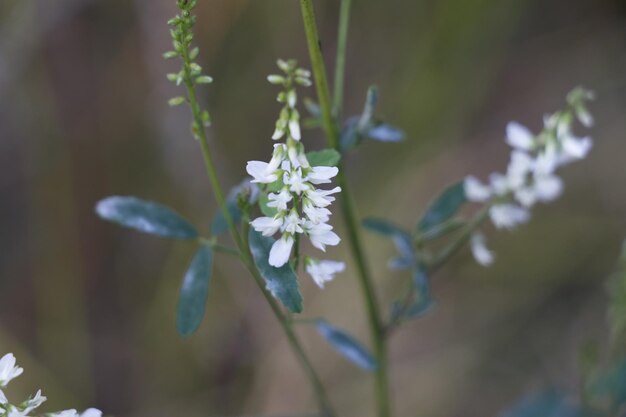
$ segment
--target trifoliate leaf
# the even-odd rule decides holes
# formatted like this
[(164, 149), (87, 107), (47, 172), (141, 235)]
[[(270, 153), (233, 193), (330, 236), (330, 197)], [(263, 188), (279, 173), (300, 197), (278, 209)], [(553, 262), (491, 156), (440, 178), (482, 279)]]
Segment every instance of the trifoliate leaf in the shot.
[(318, 331), (334, 349), (357, 366), (369, 371), (375, 371), (377, 368), (377, 362), (370, 352), (357, 341), (354, 337), (322, 320), (318, 320), (316, 326)]
[(178, 332), (181, 336), (188, 336), (194, 333), (201, 323), (205, 313), (210, 281), (212, 273), (213, 254), (211, 249), (205, 245), (201, 245), (194, 257), (184, 277), (179, 296), (177, 310), (176, 324)]
[(297, 277), (291, 266), (287, 263), (279, 268), (274, 267), (269, 264), (269, 253), (275, 241), (273, 238), (264, 236), (253, 229), (249, 230), (249, 245), (255, 264), (265, 281), (267, 290), (276, 298), (280, 300), (287, 309), (293, 313), (298, 313), (302, 312), (303, 306), (302, 296), (300, 292)]
[(321, 166), (337, 166), (341, 158), (341, 154), (334, 149), (324, 149), (324, 150), (308, 152), (306, 153), (306, 157), (309, 163), (312, 167)]
[(135, 197), (112, 196), (102, 200), (96, 205), (96, 212), (102, 218), (139, 231), (160, 236), (181, 239), (193, 239), (198, 237), (198, 233), (194, 227), (184, 218), (169, 208), (159, 204), (139, 199)]
[(460, 181), (447, 188), (431, 203), (417, 226), (417, 232), (423, 233), (434, 227), (439, 225), (445, 222), (455, 215), (461, 207), (466, 201), (463, 181)]

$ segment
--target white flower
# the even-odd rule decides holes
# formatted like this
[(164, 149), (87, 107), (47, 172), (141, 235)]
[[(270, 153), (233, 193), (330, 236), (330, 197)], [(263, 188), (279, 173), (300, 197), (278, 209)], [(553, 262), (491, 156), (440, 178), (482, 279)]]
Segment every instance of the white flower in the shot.
[(303, 223), (303, 221), (295, 210), (292, 210), (288, 216), (284, 220), (282, 231), (292, 234), (297, 233), (303, 233), (303, 230), (301, 226)]
[(286, 189), (282, 189), (278, 194), (274, 193), (268, 193), (268, 201), (267, 206), (275, 208), (279, 211), (283, 211), (287, 210), (287, 205), (292, 199), (292, 195)]
[[(7, 404), (8, 402), (8, 401), (5, 395), (1, 389), (0, 390), (0, 405)], [(1, 406), (0, 408), (1, 410)]]
[(16, 361), (15, 357), (12, 353), (8, 353), (0, 359), (0, 387), (4, 387), (13, 379), (17, 377), (23, 373), (23, 368), (16, 366)]
[(338, 174), (338, 168), (336, 167), (316, 166), (318, 167), (313, 167), (311, 172), (307, 176), (307, 180), (312, 183), (317, 185), (318, 184), (331, 183), (330, 179), (334, 177)]
[(559, 197), (562, 192), (563, 186), (562, 180), (558, 177), (554, 175), (541, 175), (534, 177), (534, 189), (536, 197), (539, 201), (545, 202), (549, 202), (554, 200)]
[(534, 161), (530, 155), (525, 152), (517, 150), (514, 150), (511, 154), (511, 158), (507, 170), (507, 186), (513, 189), (519, 188), (525, 184), (529, 173), (533, 170)]
[(579, 106), (576, 110), (576, 115), (578, 119), (582, 125), (588, 128), (593, 127), (594, 123), (594, 119), (593, 117), (584, 106)]
[(489, 175), (491, 189), (494, 194), (500, 196), (505, 194), (509, 192), (509, 186), (507, 177), (499, 173), (494, 173)]
[(334, 279), (335, 274), (345, 270), (345, 264), (346, 263), (328, 260), (323, 260), (319, 261), (307, 257), (305, 269), (311, 276), (315, 282), (320, 288), (324, 288), (325, 283)]
[(530, 130), (524, 126), (516, 122), (509, 122), (506, 128), (507, 133), (506, 138), (506, 142), (511, 146), (523, 150), (531, 150), (534, 145), (534, 136)]
[(289, 190), (299, 195), (303, 192), (311, 189), (311, 186), (302, 175), (301, 167), (284, 173), (283, 180), (284, 184), (289, 185)]
[(488, 249), (486, 245), (485, 237), (481, 233), (476, 232), (471, 236), (470, 243), (470, 247), (473, 255), (475, 259), (479, 264), (484, 266), (488, 266), (492, 264), (494, 260), (494, 256), (493, 252)]
[(341, 191), (341, 187), (336, 187), (331, 190), (322, 190), (318, 189), (310, 190), (306, 192), (306, 196), (315, 206), (320, 207), (326, 207), (332, 203), (336, 199), (330, 195), (337, 193)]
[(467, 176), (464, 181), (464, 190), (466, 198), (470, 201), (475, 202), (484, 202), (488, 200), (491, 196), (491, 189), (478, 180), (475, 176)]
[(283, 234), (283, 236), (274, 243), (270, 251), (269, 258), (269, 264), (275, 267), (280, 267), (287, 263), (289, 259), (294, 242), (293, 236), (288, 234)]
[(306, 215), (309, 220), (313, 223), (324, 223), (328, 221), (331, 214), (330, 210), (326, 208), (322, 207), (317, 207), (312, 204), (308, 198), (305, 198), (303, 204), (303, 211)]
[(562, 139), (563, 150), (566, 156), (574, 160), (582, 159), (586, 157), (592, 146), (592, 141), (590, 137), (579, 138), (569, 135)]
[(26, 404), (24, 409), (22, 410), (24, 414), (27, 414), (38, 407), (44, 402), (48, 399), (47, 398), (41, 394), (41, 390), (38, 390), (34, 397), (26, 401)]
[(82, 414), (81, 412), (80, 417), (102, 417), (102, 411), (98, 410), (100, 409), (92, 408), (88, 408), (90, 409), (86, 409)]
[(521, 187), (515, 190), (514, 195), (516, 199), (522, 206), (526, 207), (530, 207), (536, 203), (537, 199), (537, 195), (535, 189), (530, 186), (525, 187)]
[(296, 109), (292, 110), (292, 115), (290, 119), (288, 124), (291, 136), (294, 140), (299, 141), (301, 138), (301, 134), (299, 122), (299, 116), (296, 110), (294, 110)]
[(271, 170), (269, 164), (265, 162), (259, 161), (249, 161), (246, 166), (246, 170), (253, 178), (252, 183), (271, 183), (275, 182), (278, 178), (276, 169)]
[(311, 222), (306, 222), (305, 229), (310, 239), (313, 246), (325, 252), (326, 245), (333, 246), (339, 244), (340, 240), (337, 234), (332, 231), (332, 226), (326, 223), (319, 223), (315, 224)]
[(275, 234), (279, 230), (283, 224), (283, 218), (271, 217), (259, 217), (254, 220), (250, 223), (253, 228), (264, 236), (271, 236)]
[(51, 414), (52, 417), (78, 417), (78, 414), (76, 410), (74, 409), (67, 409), (69, 410), (65, 410), (54, 413)]
[(518, 225), (526, 222), (530, 219), (530, 215), (527, 209), (511, 204), (499, 204), (492, 206), (489, 210), (489, 215), (493, 224), (497, 228), (512, 229)]

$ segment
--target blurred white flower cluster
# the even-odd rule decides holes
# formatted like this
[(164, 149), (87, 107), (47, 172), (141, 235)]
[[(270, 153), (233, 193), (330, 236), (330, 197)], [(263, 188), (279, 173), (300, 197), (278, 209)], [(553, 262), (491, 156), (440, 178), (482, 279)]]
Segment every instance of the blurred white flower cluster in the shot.
[[(578, 87), (567, 95), (568, 107), (564, 110), (544, 116), (544, 128), (537, 136), (527, 128), (516, 122), (509, 122), (506, 131), (506, 142), (512, 147), (512, 151), (506, 174), (491, 173), (488, 185), (473, 176), (468, 176), (464, 183), (466, 198), (470, 201), (488, 204), (488, 216), (497, 229), (512, 229), (530, 219), (530, 207), (539, 202), (550, 202), (559, 197), (563, 189), (563, 182), (556, 174), (556, 170), (562, 166), (585, 158), (592, 147), (592, 139), (588, 137), (576, 137), (572, 129), (575, 118), (586, 128), (593, 126), (593, 119), (586, 106), (587, 101), (593, 99), (593, 92)], [(486, 248), (484, 236), (477, 232), (469, 241), (476, 261), (483, 265), (491, 264), (494, 258), (493, 253)]]
[[(264, 184), (267, 194), (267, 206), (275, 211), (275, 215), (256, 218), (251, 222), (252, 228), (266, 236), (272, 236), (280, 232), (280, 238), (273, 244), (269, 256), (269, 264), (275, 267), (281, 267), (289, 261), (298, 234), (307, 236), (315, 247), (323, 251), (327, 245), (336, 245), (341, 241), (328, 222), (331, 213), (328, 208), (335, 199), (332, 195), (341, 191), (340, 186), (326, 191), (316, 187), (321, 184), (329, 184), (338, 172), (338, 168), (330, 166), (311, 166), (305, 154), (305, 148), (301, 142), (300, 115), (296, 108), (297, 100), (296, 85), (311, 86), (310, 71), (296, 67), (296, 62), (279, 60), (278, 65), (285, 75), (271, 75), (267, 78), (270, 83), (283, 86), (284, 90), (279, 93), (277, 100), (284, 105), (280, 113), (272, 139), (277, 140), (284, 138), (286, 142), (275, 144), (273, 154), (269, 163), (260, 161), (249, 161), (246, 168), (254, 183)], [(345, 267), (342, 263), (307, 259), (306, 268), (320, 287)]]
[[(23, 368), (16, 365), (16, 358), (12, 353), (8, 353), (0, 359), (0, 417), (26, 417), (31, 416), (33, 411), (48, 399), (43, 395), (39, 389), (36, 394), (30, 398), (16, 405), (9, 402), (3, 390), (6, 388), (10, 381), (23, 373)], [(102, 417), (102, 411), (91, 408), (80, 414), (75, 410), (71, 409), (53, 413), (46, 413), (46, 417)]]

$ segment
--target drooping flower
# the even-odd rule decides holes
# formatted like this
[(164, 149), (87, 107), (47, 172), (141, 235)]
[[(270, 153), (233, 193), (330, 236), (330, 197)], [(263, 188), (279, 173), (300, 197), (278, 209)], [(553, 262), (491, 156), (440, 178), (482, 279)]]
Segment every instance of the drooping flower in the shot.
[(486, 245), (486, 241), (484, 235), (479, 232), (475, 232), (470, 239), (470, 247), (473, 255), (475, 259), (480, 265), (487, 266), (491, 265), (494, 261), (495, 256), (494, 256), (493, 252), (488, 249)]
[(287, 263), (290, 257), (292, 249), (294, 242), (294, 238), (292, 234), (286, 233), (272, 245), (269, 255), (269, 264), (275, 267), (280, 267)]
[(8, 353), (0, 359), (0, 387), (6, 387), (9, 382), (23, 373), (23, 368), (16, 365), (16, 358), (12, 353)]
[(345, 263), (343, 262), (327, 260), (318, 260), (307, 257), (305, 259), (305, 269), (311, 276), (315, 282), (320, 288), (324, 288), (325, 283), (334, 279), (335, 274), (345, 271)]

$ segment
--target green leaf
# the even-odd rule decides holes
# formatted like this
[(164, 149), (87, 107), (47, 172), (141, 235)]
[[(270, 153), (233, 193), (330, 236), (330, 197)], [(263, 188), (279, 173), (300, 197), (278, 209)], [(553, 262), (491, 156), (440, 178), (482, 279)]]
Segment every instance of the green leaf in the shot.
[(306, 153), (306, 157), (309, 163), (312, 167), (321, 166), (337, 166), (341, 158), (341, 154), (334, 149), (329, 148), (318, 151), (314, 151)]
[(279, 268), (274, 267), (269, 264), (269, 253), (275, 241), (273, 238), (265, 236), (251, 228), (249, 234), (249, 245), (255, 264), (265, 281), (267, 290), (276, 298), (279, 299), (288, 310), (294, 313), (301, 313), (303, 309), (303, 302), (296, 274), (292, 268), (288, 263)]
[(378, 367), (377, 362), (368, 350), (361, 345), (355, 338), (343, 331), (331, 325), (323, 320), (318, 320), (316, 326), (318, 331), (335, 350), (356, 365), (368, 371), (375, 371)]
[(197, 251), (184, 277), (178, 300), (177, 309), (176, 325), (178, 332), (181, 336), (188, 336), (194, 333), (201, 323), (205, 313), (210, 281), (212, 273), (213, 255), (212, 251), (207, 245), (201, 245)]
[(623, 359), (611, 365), (605, 372), (604, 372), (591, 381), (589, 392), (598, 400), (603, 403), (609, 402), (611, 409), (616, 410), (626, 404), (626, 360)]
[(96, 212), (102, 218), (139, 231), (160, 236), (179, 239), (193, 239), (198, 237), (198, 233), (194, 227), (185, 219), (169, 208), (156, 203), (142, 200), (135, 197), (112, 196), (99, 201), (96, 206)]
[(466, 201), (463, 181), (460, 181), (448, 187), (431, 203), (417, 226), (418, 233), (422, 233), (445, 222), (455, 215), (461, 207)]
[(402, 228), (383, 219), (375, 218), (366, 218), (362, 221), (362, 225), (367, 229), (381, 235), (392, 239), (401, 256), (399, 259), (394, 259), (392, 267), (402, 267), (402, 265), (415, 265), (415, 254), (412, 241), (412, 237), (410, 233)]

